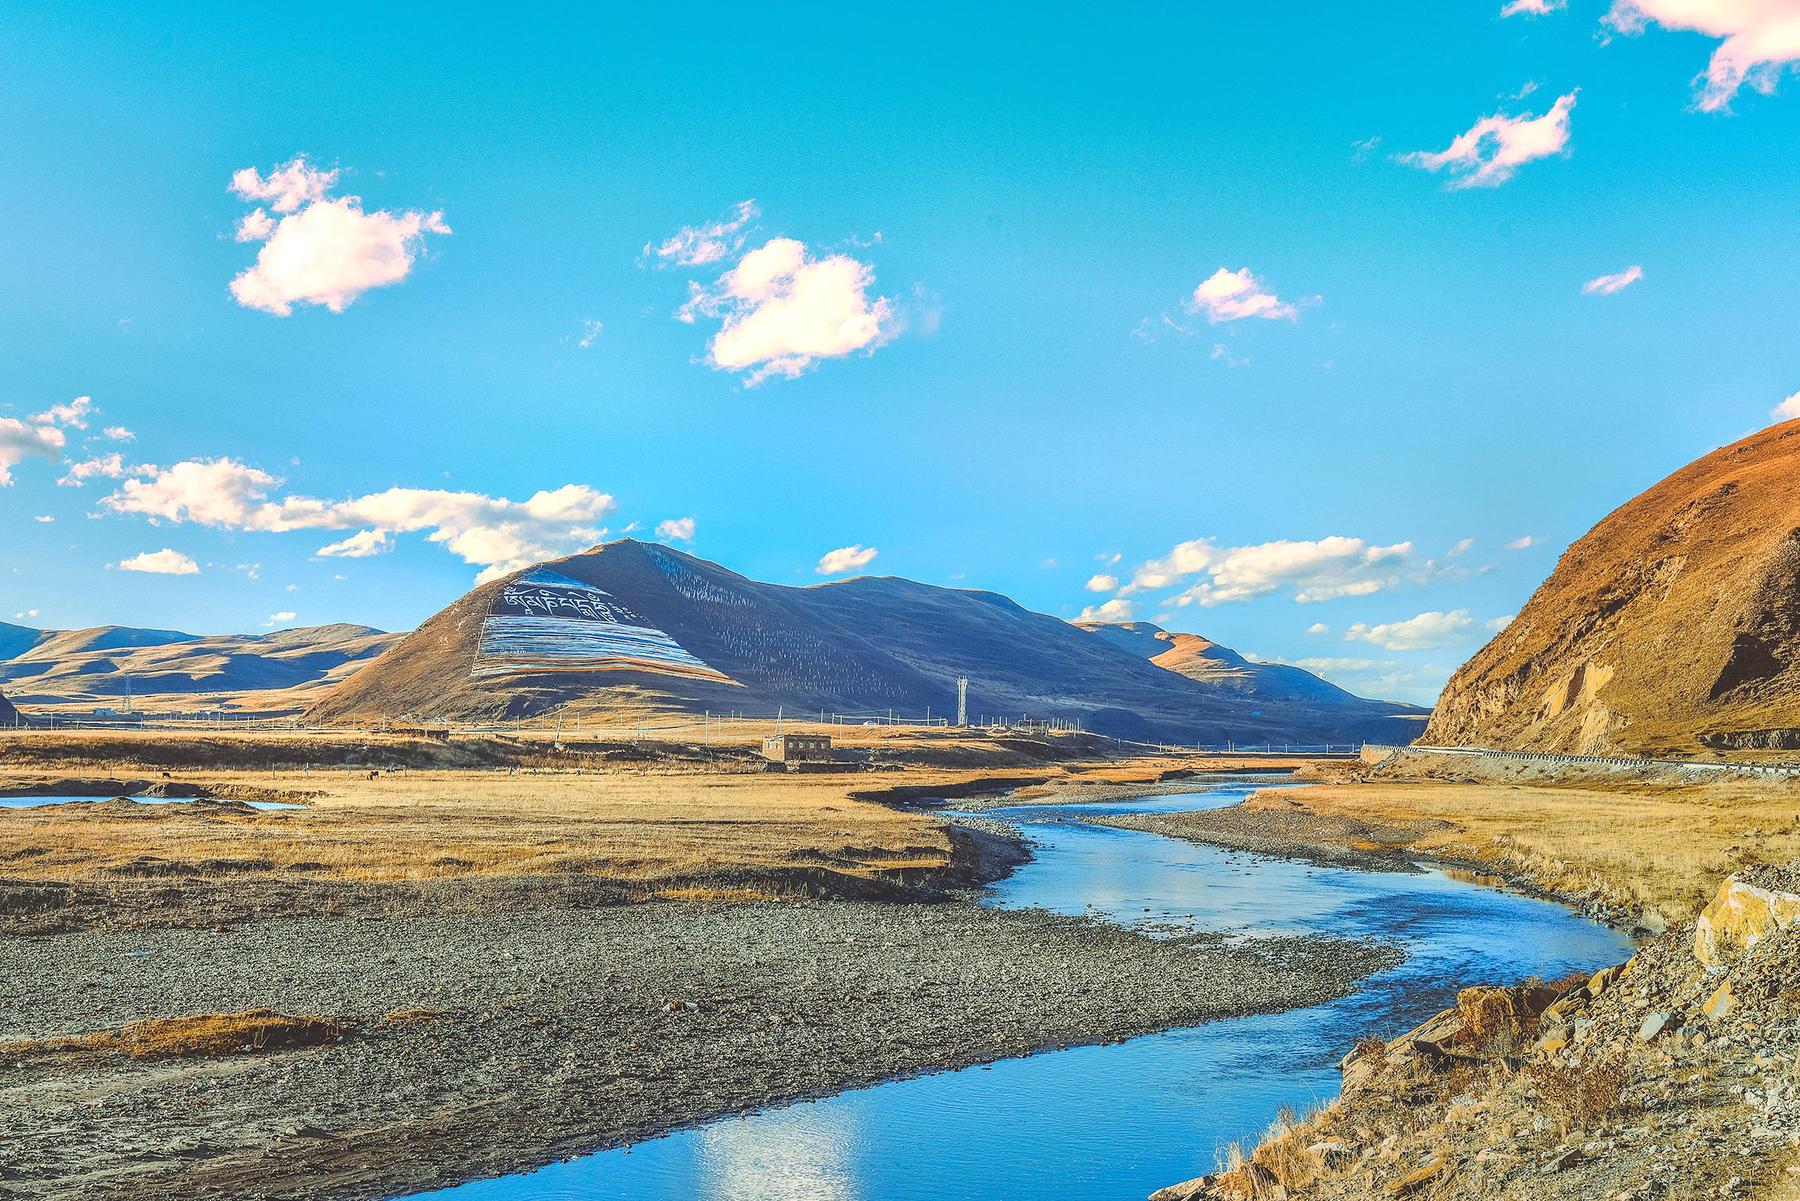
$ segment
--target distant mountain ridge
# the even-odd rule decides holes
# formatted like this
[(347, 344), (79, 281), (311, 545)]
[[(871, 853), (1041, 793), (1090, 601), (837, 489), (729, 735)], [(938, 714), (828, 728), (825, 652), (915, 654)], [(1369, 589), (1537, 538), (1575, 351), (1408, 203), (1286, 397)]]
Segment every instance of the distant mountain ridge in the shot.
[(401, 636), (350, 623), (298, 628), (257, 635), (198, 635), (172, 630), (106, 626), (74, 630), (45, 630), (0, 623), (0, 685), (30, 712), (44, 707), (68, 709), (118, 707), (128, 696), (134, 705), (154, 709), (189, 708), (222, 704), (235, 708), (297, 712), (312, 701), (307, 692), (332, 685), (398, 641)]
[(378, 660), (326, 693), (308, 713), (311, 720), (373, 722), (397, 718), (510, 719), (563, 710), (571, 715), (653, 711), (792, 713), (954, 715), (957, 677), (968, 676), (970, 716), (1064, 718), (1101, 733), (1169, 741), (1410, 739), (1422, 709), (1361, 699), (1294, 668), (1272, 671), (1198, 638), (1166, 647), (1187, 671), (1154, 661), (1137, 631), (1081, 627), (1029, 610), (995, 593), (943, 588), (894, 577), (862, 577), (804, 588), (762, 583), (672, 548), (625, 539), (480, 586), (432, 618)]
[(1303, 700), (1329, 704), (1361, 703), (1354, 694), (1304, 669), (1292, 665), (1254, 661), (1200, 635), (1171, 632), (1147, 622), (1128, 623), (1078, 623), (1082, 627), (1147, 658), (1157, 666), (1203, 683), (1266, 699)]

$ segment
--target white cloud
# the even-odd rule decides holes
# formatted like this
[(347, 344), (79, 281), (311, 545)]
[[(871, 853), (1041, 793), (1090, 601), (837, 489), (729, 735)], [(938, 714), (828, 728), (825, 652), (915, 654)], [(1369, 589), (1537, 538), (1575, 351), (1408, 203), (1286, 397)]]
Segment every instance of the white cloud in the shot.
[(1796, 391), (1778, 404), (1771, 410), (1770, 415), (1774, 421), (1783, 421), (1800, 418), (1800, 391)]
[(1539, 117), (1494, 115), (1482, 118), (1441, 152), (1415, 152), (1401, 156), (1399, 161), (1431, 171), (1449, 170), (1452, 188), (1496, 186), (1512, 178), (1520, 166), (1533, 160), (1566, 153), (1570, 137), (1570, 115), (1577, 100), (1576, 90), (1559, 97), (1548, 111)]
[(338, 501), (295, 495), (271, 498), (281, 481), (266, 472), (229, 458), (188, 461), (165, 468), (146, 464), (101, 503), (110, 510), (175, 523), (190, 523), (241, 531), (356, 530), (362, 531), (317, 552), (330, 557), (365, 557), (378, 552), (395, 533), (422, 533), (469, 563), (485, 568), (478, 578), (484, 581), (534, 563), (582, 550), (604, 538), (606, 531), (595, 523), (616, 506), (613, 497), (584, 485), (570, 484), (517, 501), (470, 492), (399, 488)]
[(125, 442), (134, 441), (136, 437), (135, 433), (127, 427), (121, 426), (106, 427), (103, 432), (105, 437), (116, 442)]
[(1401, 621), (1371, 625), (1360, 622), (1352, 624), (1344, 634), (1344, 640), (1370, 643), (1391, 651), (1407, 651), (1437, 649), (1464, 641), (1476, 623), (1465, 608), (1449, 612), (1427, 611)]
[(40, 615), (40, 611), (36, 608), (20, 611), (15, 613), (15, 619), (35, 619)]
[(696, 519), (691, 516), (664, 520), (656, 526), (657, 537), (667, 540), (692, 541), (696, 530)]
[(67, 429), (86, 429), (88, 418), (94, 410), (91, 398), (83, 396), (25, 418), (0, 417), (0, 486), (9, 486), (13, 483), (12, 470), (27, 458), (58, 459), (67, 443)]
[(578, 347), (582, 349), (587, 349), (592, 347), (604, 331), (604, 325), (600, 320), (583, 318), (583, 332), (577, 343)]
[(267, 200), (279, 218), (258, 207), (237, 226), (238, 241), (262, 243), (255, 264), (231, 280), (231, 292), (241, 305), (281, 316), (289, 316), (295, 304), (314, 304), (340, 313), (369, 289), (401, 282), (410, 272), (428, 234), (451, 234), (440, 212), (364, 210), (359, 196), (330, 197), (339, 172), (314, 169), (301, 156), (264, 177), (251, 167), (238, 171), (230, 188), (246, 200)]
[(1670, 30), (1692, 31), (1720, 40), (1704, 72), (1695, 78), (1698, 89), (1697, 107), (1708, 112), (1725, 108), (1745, 84), (1764, 94), (1772, 94), (1785, 68), (1800, 59), (1800, 4), (1793, 0), (1615, 0), (1602, 23), (1626, 35), (1637, 35), (1652, 21)]
[(36, 523), (43, 524), (49, 524), (54, 523), (56, 519), (53, 515), (36, 515), (33, 519)]
[(1216, 323), (1252, 318), (1275, 319), (1294, 319), (1298, 317), (1295, 306), (1281, 300), (1245, 267), (1234, 272), (1222, 267), (1195, 288), (1185, 305), (1189, 312), (1206, 317), (1208, 321)]
[(120, 453), (113, 452), (107, 455), (70, 463), (57, 482), (60, 487), (79, 487), (94, 478), (123, 479), (131, 470), (124, 462)]
[(1500, 16), (1506, 18), (1522, 15), (1535, 17), (1545, 15), (1566, 8), (1567, 0), (1512, 0), (1501, 9)]
[(1173, 587), (1192, 575), (1206, 577), (1172, 599), (1178, 607), (1196, 604), (1206, 607), (1247, 600), (1284, 589), (1291, 591), (1294, 601), (1308, 603), (1346, 596), (1367, 595), (1398, 584), (1413, 555), (1411, 541), (1379, 547), (1359, 538), (1335, 536), (1317, 540), (1280, 540), (1239, 547), (1220, 547), (1208, 538), (1178, 544), (1165, 559), (1149, 561), (1138, 568), (1125, 594)]
[(1493, 618), (1484, 623), (1485, 628), (1491, 632), (1497, 633), (1506, 629), (1515, 619), (1516, 615), (1508, 614)]
[(1330, 627), (1326, 624), (1322, 622), (1314, 622), (1305, 629), (1305, 634), (1309, 636), (1321, 636), (1330, 633)]
[(746, 240), (745, 232), (761, 214), (754, 200), (746, 200), (736, 205), (729, 216), (715, 222), (683, 228), (659, 244), (646, 244), (643, 251), (645, 258), (660, 260), (658, 265), (705, 266), (722, 261), (737, 254)]
[(366, 529), (341, 540), (322, 547), (315, 552), (318, 557), (368, 558), (388, 552), (394, 547), (392, 531), (377, 529)]
[(775, 238), (747, 254), (711, 286), (690, 283), (690, 297), (675, 316), (688, 324), (703, 316), (723, 323), (708, 343), (708, 362), (717, 369), (743, 373), (747, 387), (774, 377), (795, 378), (821, 360), (877, 348), (899, 333), (899, 315), (891, 298), (869, 296), (875, 280), (871, 266), (842, 253), (814, 258), (804, 243), (790, 238)]
[(1622, 271), (1599, 276), (1586, 282), (1581, 288), (1582, 294), (1614, 295), (1644, 278), (1642, 268), (1638, 265), (1632, 265)]
[(143, 573), (169, 575), (193, 575), (199, 573), (200, 568), (192, 558), (173, 549), (165, 548), (154, 552), (144, 552), (115, 564), (117, 570)]
[(302, 155), (276, 168), (266, 178), (254, 167), (241, 169), (233, 174), (230, 190), (245, 200), (268, 203), (277, 213), (291, 213), (307, 205), (324, 199), (335, 185), (339, 174), (338, 169), (324, 170), (313, 167)]
[(1457, 541), (1447, 552), (1446, 557), (1455, 558), (1467, 553), (1474, 545), (1473, 538), (1466, 537)]
[(1530, 535), (1525, 535), (1504, 544), (1504, 549), (1516, 551), (1527, 549), (1536, 544), (1535, 538)]
[(264, 623), (265, 627), (285, 626), (294, 622), (298, 615), (293, 611), (282, 611), (270, 615), (269, 619)]
[(1077, 623), (1103, 622), (1108, 623), (1122, 623), (1134, 621), (1134, 605), (1132, 601), (1122, 598), (1113, 598), (1098, 605), (1084, 608), (1074, 619)]
[(1103, 573), (1091, 576), (1085, 586), (1087, 591), (1095, 593), (1105, 593), (1117, 590), (1120, 582), (1117, 576)]
[(859, 544), (834, 549), (821, 557), (815, 568), (816, 573), (822, 575), (835, 575), (861, 569), (869, 564), (878, 554), (877, 548), (871, 547), (865, 548)]

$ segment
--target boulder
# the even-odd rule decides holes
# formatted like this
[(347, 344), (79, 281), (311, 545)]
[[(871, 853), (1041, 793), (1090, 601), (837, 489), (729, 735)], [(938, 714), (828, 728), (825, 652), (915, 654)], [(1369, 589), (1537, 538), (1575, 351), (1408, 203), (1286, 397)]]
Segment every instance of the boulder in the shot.
[(1159, 1189), (1149, 1195), (1148, 1201), (1194, 1201), (1204, 1195), (1211, 1181), (1211, 1176), (1203, 1175), (1186, 1181)]
[(1736, 876), (1728, 879), (1697, 920), (1695, 934), (1695, 954), (1702, 964), (1712, 968), (1724, 967), (1743, 952), (1769, 936), (1792, 927), (1800, 917), (1800, 894), (1754, 884)]

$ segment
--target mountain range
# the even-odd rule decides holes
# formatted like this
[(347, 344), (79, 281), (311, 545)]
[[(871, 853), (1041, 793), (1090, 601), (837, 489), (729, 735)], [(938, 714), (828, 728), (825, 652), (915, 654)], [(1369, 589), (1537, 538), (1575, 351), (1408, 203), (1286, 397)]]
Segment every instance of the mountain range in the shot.
[(944, 588), (893, 577), (862, 577), (803, 588), (763, 583), (667, 547), (624, 538), (477, 587), (321, 697), (306, 716), (319, 723), (416, 719), (491, 720), (531, 717), (554, 710), (574, 716), (668, 712), (834, 714), (858, 717), (955, 715), (958, 677), (967, 677), (969, 717), (1066, 719), (1115, 736), (1189, 742), (1410, 740), (1424, 712), (1412, 706), (1360, 699), (1297, 668), (1252, 663), (1216, 643), (1147, 626), (1078, 626), (1028, 609), (992, 592)]
[(359, 625), (340, 624), (280, 631), (266, 634), (201, 636), (172, 630), (114, 626), (58, 631), (0, 623), (0, 688), (28, 711), (68, 715), (100, 708), (123, 708), (126, 704), (152, 712), (221, 708), (269, 714), (298, 713), (310, 703), (318, 689), (335, 684), (402, 637)]
[(1576, 752), (1624, 752), (1682, 756), (1729, 748), (1800, 747), (1800, 423), (1786, 421), (1704, 456), (1621, 506), (1571, 546), (1513, 622), (1457, 672), (1444, 691), (1423, 737), (1429, 743)]

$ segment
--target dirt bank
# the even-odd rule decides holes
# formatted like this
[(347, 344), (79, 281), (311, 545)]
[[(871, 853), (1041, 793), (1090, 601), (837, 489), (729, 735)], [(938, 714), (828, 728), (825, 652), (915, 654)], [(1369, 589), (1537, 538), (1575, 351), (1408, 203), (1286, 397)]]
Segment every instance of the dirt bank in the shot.
[(316, 1048), (144, 1062), (118, 1056), (68, 1064), (25, 1057), (0, 1065), (0, 1126), (7, 1130), (6, 1192), (18, 1198), (381, 1198), (535, 1165), (728, 1112), (919, 1071), (957, 1066), (1075, 1042), (1105, 1041), (1224, 1016), (1312, 1004), (1341, 994), (1395, 957), (1391, 950), (1318, 941), (1155, 940), (1110, 925), (1031, 911), (995, 912), (964, 903), (919, 905), (801, 902), (706, 905), (658, 903), (613, 908), (280, 918), (228, 929), (88, 930), (40, 938), (0, 937), (0, 1042), (82, 1033), (150, 1017), (262, 1009), (325, 1018), (349, 1028), (345, 1040)]

